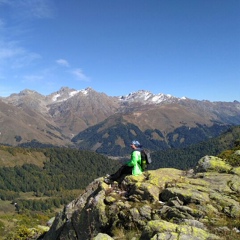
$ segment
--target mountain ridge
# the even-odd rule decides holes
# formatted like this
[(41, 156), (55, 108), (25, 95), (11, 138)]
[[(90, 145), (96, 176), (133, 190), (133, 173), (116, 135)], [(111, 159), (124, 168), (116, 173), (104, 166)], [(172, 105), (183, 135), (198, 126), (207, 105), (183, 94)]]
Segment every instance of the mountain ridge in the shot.
[[(118, 117), (125, 121), (125, 127), (132, 126), (136, 126), (145, 135), (144, 142), (148, 139), (153, 142), (159, 141), (162, 138), (169, 142), (168, 135), (170, 134), (174, 135), (169, 146), (175, 146), (174, 141), (185, 142), (184, 138), (178, 138), (178, 131), (184, 131), (186, 136), (188, 131), (194, 128), (198, 128), (205, 132), (214, 125), (219, 128), (218, 135), (230, 125), (240, 125), (240, 104), (238, 101), (230, 102), (212, 102), (205, 100), (201, 101), (187, 98), (188, 97), (179, 98), (169, 95), (161, 93), (155, 94), (145, 90), (141, 90), (130, 93), (125, 96), (119, 96), (113, 97), (96, 91), (90, 87), (82, 90), (77, 90), (66, 87), (62, 87), (60, 90), (45, 96), (33, 90), (26, 89), (17, 94), (13, 94), (8, 97), (0, 97), (0, 102), (6, 104), (5, 107), (9, 106), (10, 111), (18, 113), (19, 121), (9, 122), (7, 120), (6, 114), (1, 114), (1, 120), (5, 124), (0, 130), (3, 130), (6, 137), (0, 136), (0, 143), (15, 145), (23, 143), (31, 143), (32, 139), (44, 143), (49, 143), (54, 145), (69, 146), (76, 147), (75, 143), (71, 140), (75, 138), (79, 134), (89, 128), (95, 127), (97, 132), (101, 131), (96, 126), (110, 121), (116, 121), (110, 127), (118, 128)], [(123, 142), (124, 147), (128, 146), (125, 138), (117, 138), (117, 134), (112, 144), (119, 142)], [(204, 140), (212, 135), (207, 132), (202, 140)], [(98, 142), (94, 142), (94, 149), (97, 150)], [(106, 141), (106, 136), (102, 136), (102, 141)], [(26, 116), (22, 122), (22, 115)], [(24, 133), (20, 130), (24, 128)], [(103, 128), (107, 128), (106, 124)], [(157, 134), (160, 130), (161, 134)]]
[[(216, 103), (221, 102), (230, 103), (235, 102), (239, 103), (239, 101), (238, 100), (230, 101), (216, 101), (204, 100), (192, 99), (185, 96), (181, 97), (176, 97), (170, 94), (166, 94), (162, 93), (154, 94), (151, 92), (147, 90), (137, 90), (126, 95), (110, 96), (108, 97), (117, 98), (123, 101), (137, 101), (142, 100), (144, 101), (148, 100), (152, 102), (159, 103), (161, 103), (161, 99), (163, 103), (166, 99), (187, 100), (192, 100), (201, 102), (205, 102)], [(89, 87), (82, 89), (78, 90), (64, 86), (66, 87), (61, 87), (58, 91), (45, 95), (41, 94), (34, 90), (26, 89), (23, 90), (18, 93), (13, 93), (7, 97), (1, 97), (0, 95), (0, 99), (4, 100), (5, 99), (10, 99), (14, 96), (19, 96), (31, 94), (35, 94), (39, 95), (48, 99), (53, 98), (53, 101), (57, 101), (58, 96), (62, 98), (62, 96), (67, 94), (70, 96), (64, 100), (66, 100), (71, 97), (78, 93), (82, 93), (87, 95), (89, 91), (93, 91), (98, 92), (93, 89), (93, 88)]]

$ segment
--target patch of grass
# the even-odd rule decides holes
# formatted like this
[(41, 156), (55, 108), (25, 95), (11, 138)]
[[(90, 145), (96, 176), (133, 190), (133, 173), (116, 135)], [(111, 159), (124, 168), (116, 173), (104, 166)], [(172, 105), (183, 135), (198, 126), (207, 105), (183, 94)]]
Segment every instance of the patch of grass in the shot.
[(0, 222), (0, 236), (3, 236), (5, 231), (5, 225), (1, 220)]
[(136, 231), (129, 230), (127, 231), (123, 229), (118, 227), (118, 229), (116, 226), (112, 232), (112, 233), (116, 239), (123, 240), (130, 240), (134, 239), (136, 240), (140, 238), (140, 234), (136, 233)]
[(9, 213), (13, 213), (15, 212), (15, 208), (13, 204), (11, 204), (11, 201), (4, 201), (0, 200), (0, 217), (1, 219), (1, 215), (4, 214)]
[(43, 229), (39, 229), (38, 225), (42, 226), (46, 226), (47, 221), (56, 214), (54, 213), (46, 213), (26, 212), (22, 214), (13, 213), (15, 214), (5, 214), (0, 216), (0, 240), (17, 240), (24, 239), (22, 240), (30, 239), (29, 237), (40, 234), (42, 233)]
[[(51, 210), (47, 210), (43, 212), (37, 211), (31, 211), (27, 209), (20, 210), (20, 214), (17, 213), (15, 207), (11, 201), (6, 201), (0, 200), (0, 240), (21, 239), (19, 235), (26, 237), (26, 234), (37, 234), (43, 230), (37, 228), (40, 225), (45, 226), (49, 219), (55, 216), (56, 212), (61, 211), (63, 207), (62, 204), (59, 208), (55, 208)], [(53, 192), (52, 196), (48, 196), (40, 197), (35, 196), (33, 192), (20, 193), (20, 199), (31, 200), (41, 200), (55, 198), (62, 198), (66, 197), (70, 195), (74, 198), (81, 194), (84, 190), (78, 189), (71, 190), (66, 190), (62, 192), (58, 191)], [(30, 231), (31, 227), (35, 229), (34, 231)], [(21, 238), (25, 240), (29, 238), (27, 238)], [(15, 200), (18, 201), (18, 199)]]
[(32, 151), (32, 152), (26, 149), (16, 148), (10, 147), (6, 147), (0, 146), (0, 167), (8, 167), (21, 166), (26, 163), (29, 163), (34, 164), (40, 167), (43, 167), (43, 163), (47, 161), (48, 161), (48, 159), (44, 154), (43, 152), (37, 151)]
[[(238, 233), (233, 229), (240, 229), (240, 219), (235, 219), (228, 217), (225, 215), (218, 216), (218, 217), (212, 213), (209, 212), (208, 215), (208, 219), (209, 221), (207, 225), (211, 232), (217, 235), (221, 235), (222, 238), (226, 240), (239, 240), (239, 233)], [(226, 227), (230, 230), (224, 230), (224, 229)]]
[(240, 150), (240, 146), (238, 146), (233, 149), (224, 151), (220, 154), (219, 155), (220, 158), (224, 159), (225, 162), (226, 160), (226, 162), (234, 167), (239, 167), (240, 165), (240, 155), (235, 153)]

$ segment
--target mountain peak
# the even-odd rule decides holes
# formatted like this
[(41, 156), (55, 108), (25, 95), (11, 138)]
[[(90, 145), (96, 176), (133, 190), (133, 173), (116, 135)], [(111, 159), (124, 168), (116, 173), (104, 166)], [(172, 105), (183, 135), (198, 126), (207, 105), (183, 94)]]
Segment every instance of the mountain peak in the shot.
[(78, 93), (82, 93), (84, 95), (88, 95), (89, 93), (95, 91), (90, 87), (88, 87), (84, 89), (80, 90), (73, 89), (66, 87), (62, 87), (60, 90), (50, 95), (49, 96), (51, 102), (61, 102), (65, 101), (78, 94)]
[(48, 98), (50, 98), (50, 101), (53, 102), (61, 102), (66, 100), (75, 95), (75, 94), (79, 92), (80, 91), (74, 90), (76, 89), (71, 89), (67, 87), (63, 87), (58, 91), (49, 95)]
[(75, 89), (72, 89), (68, 87), (64, 86), (63, 88), (62, 86), (58, 92), (64, 92), (75, 91)]
[(40, 94), (36, 91), (28, 89), (23, 89), (25, 90), (20, 91), (19, 95), (21, 96), (28, 95), (34, 95), (32, 94), (42, 95)]
[(141, 102), (145, 104), (157, 104), (165, 102), (171, 103), (169, 102), (174, 102), (179, 99), (169, 94), (165, 94), (161, 93), (157, 94), (154, 94), (149, 91), (143, 90), (139, 90), (139, 91), (128, 94), (129, 95), (119, 97), (119, 100), (133, 102)]

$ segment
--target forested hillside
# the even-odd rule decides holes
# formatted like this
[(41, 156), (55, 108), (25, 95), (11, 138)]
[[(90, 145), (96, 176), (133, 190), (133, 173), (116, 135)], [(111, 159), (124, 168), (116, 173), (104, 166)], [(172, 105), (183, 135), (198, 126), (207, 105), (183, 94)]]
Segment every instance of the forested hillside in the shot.
[(202, 143), (192, 145), (188, 147), (179, 149), (171, 149), (163, 151), (157, 151), (152, 153), (153, 163), (149, 165), (149, 169), (165, 168), (169, 167), (174, 168), (185, 170), (195, 167), (197, 163), (200, 158), (206, 155), (213, 155), (215, 156), (227, 149), (231, 149), (235, 146), (240, 146), (240, 126), (236, 126), (229, 129), (228, 131), (216, 138), (213, 138), (205, 142), (200, 142)]
[[(90, 151), (80, 151), (76, 149), (64, 148), (25, 148), (4, 146), (0, 146), (0, 199), (5, 200), (18, 201), (19, 207), (35, 210), (45, 210), (63, 204), (73, 197), (74, 188), (80, 190), (85, 188), (88, 184), (96, 178), (101, 177), (108, 173), (116, 171), (120, 164), (120, 161), (110, 159), (103, 155)], [(194, 145), (186, 148), (152, 152), (153, 163), (149, 165), (149, 169), (155, 169), (168, 167), (186, 170), (195, 167), (199, 159), (206, 155), (217, 155), (224, 150), (229, 149), (239, 144), (240, 134), (240, 126), (229, 129), (225, 134), (217, 138), (210, 139), (209, 141)], [(26, 193), (31, 192), (34, 197), (41, 197), (41, 199), (23, 199), (21, 193)], [(34, 203), (38, 200), (38, 204)]]
[[(33, 192), (33, 196), (42, 197), (54, 197), (52, 206), (55, 205), (60, 206), (56, 204), (57, 198), (61, 198), (61, 203), (64, 203), (64, 198), (67, 202), (71, 196), (66, 192), (70, 193), (75, 189), (83, 189), (94, 179), (113, 171), (118, 167), (118, 163), (102, 155), (88, 151), (79, 151), (75, 149), (60, 148), (42, 149), (29, 149), (1, 146), (0, 151), (5, 154), (0, 157), (2, 166), (0, 169), (0, 198), (3, 200), (11, 200), (18, 201), (18, 204), (28, 208), (31, 204), (31, 209), (46, 210), (46, 208), (51, 208), (51, 200), (49, 199), (42, 201), (42, 207), (33, 203), (29, 200), (27, 205), (26, 200), (20, 200), (20, 193)], [(29, 160), (33, 156), (39, 156), (39, 162), (30, 163)], [(21, 162), (16, 164), (13, 168), (8, 165), (13, 165), (14, 159), (17, 159)], [(29, 159), (24, 162), (23, 160), (23, 156), (29, 156)], [(22, 160), (19, 159), (19, 154), (22, 158)]]
[(129, 145), (133, 139), (137, 138), (143, 146), (152, 151), (164, 151), (168, 149), (185, 148), (192, 144), (196, 144), (202, 141), (207, 141), (211, 135), (211, 138), (216, 137), (230, 128), (230, 125), (222, 125), (214, 124), (210, 127), (205, 125), (198, 124), (194, 127), (183, 126), (176, 128), (170, 133), (164, 134), (164, 131), (157, 129), (149, 129), (142, 131), (138, 126), (131, 123), (127, 123), (125, 119), (122, 117), (117, 116), (116, 124), (111, 126), (111, 122), (109, 119), (92, 127), (90, 127), (76, 135), (72, 140), (73, 143), (81, 149), (92, 149), (101, 154), (105, 154), (113, 156), (126, 156), (129, 152)]

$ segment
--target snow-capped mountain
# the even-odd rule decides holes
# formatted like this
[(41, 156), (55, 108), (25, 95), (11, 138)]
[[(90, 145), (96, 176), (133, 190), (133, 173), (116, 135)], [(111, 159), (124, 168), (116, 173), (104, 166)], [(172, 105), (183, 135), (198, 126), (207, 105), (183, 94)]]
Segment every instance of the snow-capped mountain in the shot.
[(173, 103), (179, 100), (179, 98), (177, 98), (169, 94), (165, 94), (161, 93), (157, 94), (156, 95), (148, 91), (142, 90), (135, 92), (129, 94), (125, 96), (118, 97), (120, 101), (135, 102), (140, 102), (143, 104), (154, 104), (169, 103)]
[(49, 103), (53, 103), (66, 101), (71, 98), (80, 93), (86, 94), (88, 93), (88, 89), (79, 90), (71, 89), (67, 88), (69, 87), (63, 87), (58, 91), (47, 96)]
[[(156, 94), (143, 90), (137, 91), (124, 96), (111, 97), (104, 93), (100, 93), (91, 88), (79, 90), (71, 89), (67, 87), (63, 87), (58, 91), (46, 96), (44, 96), (35, 91), (29, 90), (24, 90), (17, 94), (13, 94), (5, 98), (0, 98), (0, 120), (2, 124), (0, 126), (0, 143), (16, 145), (22, 143), (31, 141), (34, 139), (44, 143), (48, 143), (60, 145), (73, 145), (86, 141), (86, 137), (91, 137), (85, 133), (73, 143), (71, 139), (86, 130), (92, 131), (92, 126), (96, 131), (93, 136), (91, 149), (96, 149), (111, 138), (116, 138), (109, 131), (114, 129), (120, 134), (122, 130), (117, 130), (119, 126), (131, 124), (137, 127), (142, 134), (148, 139), (154, 142), (169, 141), (174, 145), (172, 141), (182, 142), (186, 142), (186, 138), (178, 138), (182, 134), (174, 133), (177, 129), (192, 129), (201, 126), (205, 126), (209, 129), (216, 123), (219, 127), (219, 133), (223, 126), (234, 125), (240, 124), (240, 103), (236, 101), (232, 102), (219, 102), (201, 101), (190, 99), (185, 97), (179, 98), (163, 93)], [(111, 144), (118, 142), (125, 145), (127, 135), (131, 135), (135, 130), (130, 132), (126, 132), (126, 136), (118, 136), (117, 140), (110, 140)], [(202, 140), (206, 135), (213, 136), (213, 132), (205, 129), (202, 133)], [(105, 131), (103, 135), (94, 142), (98, 134), (103, 130)], [(135, 132), (136, 137), (140, 134)]]

